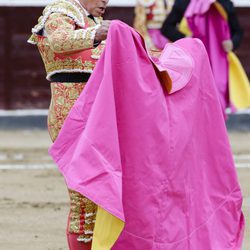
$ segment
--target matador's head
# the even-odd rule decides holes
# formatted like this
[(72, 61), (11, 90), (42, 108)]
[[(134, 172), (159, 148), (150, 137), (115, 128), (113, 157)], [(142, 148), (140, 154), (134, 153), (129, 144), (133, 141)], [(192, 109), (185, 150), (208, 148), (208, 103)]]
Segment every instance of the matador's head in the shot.
[(95, 17), (98, 17), (103, 15), (106, 9), (107, 5), (109, 1), (110, 0), (79, 0), (80, 2), (83, 6), (89, 13)]

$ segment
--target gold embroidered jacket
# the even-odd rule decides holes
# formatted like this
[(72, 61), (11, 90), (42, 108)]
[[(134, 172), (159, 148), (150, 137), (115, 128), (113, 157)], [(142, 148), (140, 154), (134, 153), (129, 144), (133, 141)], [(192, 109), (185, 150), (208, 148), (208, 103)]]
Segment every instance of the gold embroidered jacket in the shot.
[(148, 47), (153, 48), (154, 47), (153, 42), (152, 42), (148, 33), (148, 29), (160, 29), (166, 17), (171, 10), (174, 2), (174, 0), (137, 0), (137, 3), (135, 8), (135, 12), (134, 27), (144, 38)]
[(100, 26), (101, 18), (96, 18), (93, 20), (85, 15), (85, 11), (79, 3), (73, 0), (57, 0), (46, 7), (43, 12), (42, 16), (38, 19), (38, 23), (32, 30), (32, 35), (28, 41), (30, 43), (37, 45), (43, 60), (47, 74), (47, 79), (50, 80), (50, 78), (53, 74), (63, 72), (79, 72), (92, 73), (93, 69), (103, 50), (104, 46), (104, 41), (96, 47), (94, 47), (94, 39), (96, 31)]

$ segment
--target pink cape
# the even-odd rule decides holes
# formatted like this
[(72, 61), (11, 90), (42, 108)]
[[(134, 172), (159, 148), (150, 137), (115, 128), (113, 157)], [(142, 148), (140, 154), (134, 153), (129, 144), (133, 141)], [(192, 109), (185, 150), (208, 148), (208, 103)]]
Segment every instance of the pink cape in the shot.
[(229, 90), (228, 86), (229, 78), (229, 65), (227, 57), (227, 53), (223, 50), (222, 43), (225, 40), (231, 39), (229, 26), (226, 20), (222, 16), (213, 4), (214, 0), (191, 0), (184, 17), (188, 18), (187, 19), (189, 26), (193, 33), (193, 37), (198, 38), (203, 42), (207, 50), (211, 64), (212, 69), (214, 76), (216, 85), (219, 92), (220, 102), (224, 111), (229, 105)]
[(168, 41), (166, 37), (162, 35), (160, 29), (148, 29), (148, 33), (153, 42), (153, 43), (156, 47), (157, 48), (163, 50), (165, 46)]
[(210, 8), (213, 3), (217, 1), (215, 0), (190, 0), (190, 2), (186, 11), (185, 16), (187, 17), (191, 17), (195, 15), (202, 15), (206, 13)]
[(165, 93), (144, 47), (141, 37), (130, 27), (118, 21), (113, 21), (110, 27), (105, 50), (85, 89), (70, 112), (57, 139), (49, 151), (65, 178), (68, 187), (81, 193), (111, 213), (125, 222), (125, 228), (112, 249), (113, 250), (240, 250), (243, 235), (244, 219), (241, 211), (242, 197), (230, 148), (224, 121), (207, 55), (204, 47), (198, 39), (183, 39), (175, 43), (167, 45), (161, 57), (157, 63), (160, 70), (165, 66), (173, 81), (173, 86), (178, 85), (170, 94)]

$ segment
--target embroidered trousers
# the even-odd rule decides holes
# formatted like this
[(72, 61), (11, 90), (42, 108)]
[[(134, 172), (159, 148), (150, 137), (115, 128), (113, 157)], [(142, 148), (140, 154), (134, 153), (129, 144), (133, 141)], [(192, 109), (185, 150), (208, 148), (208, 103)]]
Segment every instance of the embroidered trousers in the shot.
[[(70, 206), (70, 210), (68, 218), (67, 233), (68, 242), (70, 250), (82, 249), (80, 250), (91, 249), (91, 243), (93, 235), (97, 206), (91, 201), (77, 192), (69, 189)], [(85, 83), (57, 83), (53, 82), (55, 83), (51, 83), (51, 100), (48, 117), (48, 130), (52, 141), (55, 141), (66, 117), (74, 103), (84, 88)]]

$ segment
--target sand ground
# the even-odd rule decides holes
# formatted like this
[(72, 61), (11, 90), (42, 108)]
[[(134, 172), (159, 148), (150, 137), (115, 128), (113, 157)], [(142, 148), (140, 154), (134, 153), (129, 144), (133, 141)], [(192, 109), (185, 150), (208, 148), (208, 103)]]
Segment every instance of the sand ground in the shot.
[[(0, 131), (0, 217), (0, 250), (68, 250), (65, 235), (65, 231), (68, 209), (68, 198), (67, 191), (62, 177), (54, 167), (47, 153), (47, 149), (51, 143), (46, 130), (32, 130), (30, 131)], [(243, 250), (250, 250), (250, 168), (237, 168), (238, 173), (244, 197), (244, 201), (243, 208), (247, 223)], [(235, 155), (243, 157), (235, 161), (250, 164), (250, 133), (230, 133), (230, 139), (233, 151)]]

